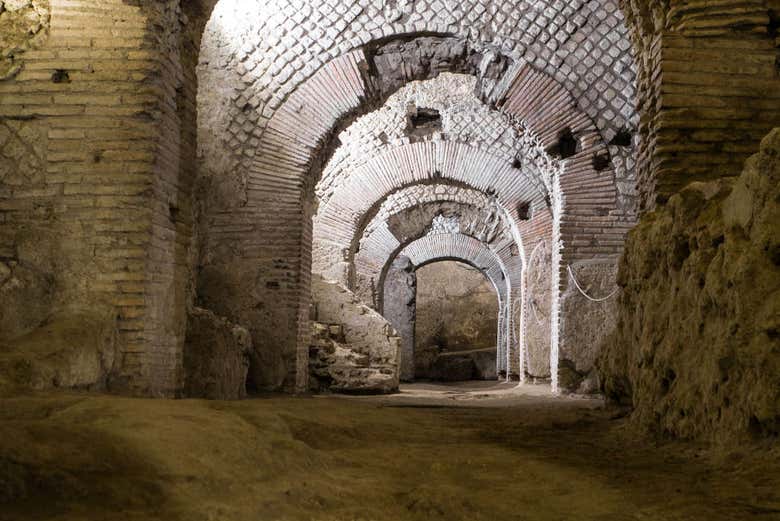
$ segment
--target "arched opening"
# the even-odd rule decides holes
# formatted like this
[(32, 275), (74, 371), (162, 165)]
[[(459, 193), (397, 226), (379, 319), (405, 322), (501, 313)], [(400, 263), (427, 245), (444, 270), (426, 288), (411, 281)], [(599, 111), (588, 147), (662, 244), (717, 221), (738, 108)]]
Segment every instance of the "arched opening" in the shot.
[(415, 380), (426, 379), (436, 381), (497, 380), (497, 356), (499, 300), (493, 285), (483, 273), (469, 265), (458, 261), (438, 261), (416, 268), (416, 314), (414, 338), (414, 358), (410, 361), (401, 360), (403, 370), (405, 363), (413, 363)]
[[(137, 517), (430, 519), (529, 517), (743, 519), (777, 512), (771, 442), (780, 433), (778, 186), (780, 99), (777, 0), (693, 2), (514, 0), (304, 0), (0, 0), (0, 150), (0, 466), (12, 488), (0, 497), (0, 511), (17, 520), (68, 516), (105, 519), (132, 505)], [(397, 382), (422, 377), (452, 380), (478, 376), (477, 352), (495, 345), (488, 364), (498, 379), (473, 392), (438, 386), (437, 397), (412, 395)], [(383, 394), (379, 397), (298, 399), (287, 396), (229, 404), (89, 396), (96, 391), (159, 398), (241, 399), (247, 396), (247, 377), (252, 391)], [(716, 443), (713, 456), (738, 447), (732, 476), (671, 437)], [(484, 280), (493, 287), (492, 323), (470, 336), (448, 326), (478, 319), (489, 297)], [(634, 410), (604, 410), (600, 396), (559, 401), (558, 392), (602, 395)], [(632, 437), (638, 428), (665, 439), (662, 452)], [(436, 290), (427, 292), (423, 274), (435, 269)], [(603, 455), (620, 453), (624, 463), (605, 466)], [(454, 299), (466, 272), (476, 281)], [(106, 468), (122, 485), (105, 487)], [(712, 486), (684, 489), (703, 477)], [(56, 396), (55, 390), (80, 391), (79, 396)], [(463, 263), (455, 274), (440, 267)]]
[[(472, 269), (468, 274), (479, 273), (481, 278), (476, 279), (481, 284), (483, 279), (487, 280), (492, 288), (491, 294), (498, 299), (492, 302), (497, 305), (493, 319), (496, 327), (489, 337), (494, 338), (495, 356), (488, 353), (476, 353), (467, 357), (480, 356), (478, 362), (493, 367), (485, 370), (480, 374), (510, 380), (513, 371), (518, 375), (518, 360), (521, 346), (511, 334), (511, 325), (507, 319), (509, 301), (513, 285), (506, 264), (501, 257), (485, 243), (451, 229), (433, 229), (424, 236), (406, 243), (397, 255), (389, 259), (380, 279), (380, 289), (384, 298), (383, 314), (400, 335), (399, 374), (402, 381), (413, 381), (416, 377), (431, 378), (430, 369), (434, 359), (423, 362), (424, 357), (418, 348), (417, 323), (418, 288), (417, 283), (417, 269), (441, 262), (457, 262)], [(466, 299), (454, 299), (449, 307), (454, 309), (467, 304)], [(426, 347), (433, 348), (433, 342), (425, 338)], [(429, 308), (434, 307), (427, 297), (425, 305)], [(478, 361), (464, 362), (470, 367)]]
[[(305, 34), (298, 35), (300, 42), (282, 38), (258, 39), (254, 32), (269, 20), (283, 25), (289, 14), (280, 6), (251, 5), (224, 0), (218, 4), (205, 35), (199, 70), (209, 93), (199, 100), (204, 193), (213, 193), (202, 214), (203, 232), (196, 291), (199, 304), (248, 327), (254, 339), (250, 378), (257, 389), (306, 389), (312, 275), (339, 281), (371, 306), (382, 311), (382, 271), (404, 241), (379, 247), (377, 239), (398, 232), (375, 220), (386, 201), (412, 185), (458, 184), (471, 187), (503, 208), (511, 240), (492, 245), (506, 267), (505, 277), (514, 290), (507, 294), (500, 322), (499, 363), (506, 378), (530, 376), (525, 337), (542, 327), (549, 375), (557, 391), (559, 362), (577, 359), (578, 313), (560, 319), (568, 284), (567, 267), (582, 261), (615, 264), (626, 230), (633, 224), (632, 197), (615, 189), (617, 180), (631, 179), (632, 169), (616, 135), (635, 126), (636, 116), (626, 107), (634, 88), (629, 48), (597, 53), (603, 65), (598, 79), (577, 65), (576, 46), (547, 41), (557, 59), (545, 61), (548, 51), (529, 45), (514, 23), (498, 32), (482, 34), (444, 23), (417, 20), (416, 7), (393, 21), (389, 30), (344, 31), (328, 50)], [(556, 14), (566, 31), (579, 32), (578, 42), (602, 42), (605, 30), (625, 39), (625, 30), (615, 18), (616, 6), (591, 5), (576, 15), (563, 8)], [(526, 249), (545, 241), (550, 251), (546, 274), (525, 285)], [(550, 301), (543, 323), (529, 322), (526, 294), (545, 284), (549, 292), (534, 299)], [(593, 87), (596, 80), (608, 78), (617, 91), (607, 93)], [(306, 62), (287, 45), (309, 48)], [(245, 35), (239, 48), (233, 40), (236, 34)], [(355, 13), (358, 27), (364, 14)]]

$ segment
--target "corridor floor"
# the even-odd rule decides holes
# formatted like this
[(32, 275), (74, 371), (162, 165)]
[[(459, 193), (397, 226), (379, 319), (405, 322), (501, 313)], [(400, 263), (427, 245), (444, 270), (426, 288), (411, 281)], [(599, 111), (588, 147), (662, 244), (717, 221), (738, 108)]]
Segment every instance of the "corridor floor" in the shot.
[(780, 460), (776, 443), (724, 453), (695, 444), (640, 438), (618, 410), (605, 408), (599, 400), (549, 396), (547, 387), (477, 382), (451, 385), (421, 384), (405, 386), (400, 394), (382, 397), (263, 397), (237, 402), (146, 400), (83, 395), (25, 397), (0, 400), (0, 520), (189, 520), (240, 521), (559, 520), (611, 521), (634, 520), (780, 520)]

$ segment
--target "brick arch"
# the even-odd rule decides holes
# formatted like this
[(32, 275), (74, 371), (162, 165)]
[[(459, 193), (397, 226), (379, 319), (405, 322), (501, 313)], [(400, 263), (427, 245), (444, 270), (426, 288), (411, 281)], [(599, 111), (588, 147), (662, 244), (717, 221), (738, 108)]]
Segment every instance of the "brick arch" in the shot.
[[(518, 118), (511, 118), (492, 107), (478, 95), (479, 81), (477, 75), (443, 73), (432, 79), (410, 82), (396, 91), (376, 110), (358, 118), (338, 136), (339, 146), (328, 161), (316, 186), (315, 194), (321, 204), (326, 204), (342, 183), (349, 179), (352, 171), (379, 153), (392, 147), (416, 142), (434, 140), (465, 144), (488, 151), (509, 162), (521, 161), (530, 178), (540, 192), (545, 191), (540, 172), (550, 168), (550, 159), (532, 131)], [(409, 108), (426, 110), (438, 118), (433, 128), (426, 131), (415, 128)]]
[[(475, 189), (458, 184), (445, 184), (448, 179), (439, 179), (436, 184), (413, 184), (393, 193), (386, 198), (380, 199), (382, 203), (365, 229), (369, 234), (358, 232), (355, 236), (361, 246), (351, 265), (355, 269), (357, 276), (351, 280), (351, 288), (367, 303), (374, 303), (381, 313), (384, 282), (388, 267), (406, 245), (427, 234), (427, 223), (419, 222), (420, 226), (416, 231), (404, 228), (410, 234), (401, 241), (388, 230), (386, 221), (395, 214), (420, 206), (452, 202), (466, 209), (482, 210), (496, 199)], [(523, 284), (524, 247), (518, 231), (499, 204), (495, 205), (505, 221), (502, 237), (487, 246), (504, 262), (506, 276), (518, 293)], [(508, 343), (508, 351), (503, 351), (502, 368), (506, 367), (506, 358), (510, 360), (510, 373), (521, 374), (521, 362), (523, 347), (519, 336), (510, 337), (507, 333), (505, 347)], [(534, 242), (541, 240), (550, 241), (552, 231), (543, 218), (541, 225), (535, 223), (527, 228)], [(332, 263), (328, 261), (322, 264), (329, 267)], [(366, 255), (376, 257), (372, 260), (367, 259)], [(510, 308), (513, 302), (507, 302)], [(393, 201), (394, 195), (399, 200)], [(433, 209), (432, 214), (438, 213)]]
[[(432, 262), (446, 260), (460, 260), (469, 264), (483, 272), (494, 286), (501, 300), (507, 299), (511, 289), (510, 282), (503, 260), (485, 244), (475, 238), (461, 234), (440, 233), (442, 234), (431, 234), (408, 241), (399, 251), (397, 255), (402, 255), (408, 257), (416, 268)], [(388, 262), (392, 263), (394, 259), (390, 258)]]
[(497, 372), (505, 371), (508, 376), (514, 366), (512, 358), (513, 350), (509, 319), (509, 304), (512, 298), (512, 287), (508, 272), (501, 257), (484, 243), (472, 237), (462, 234), (441, 233), (431, 234), (409, 241), (393, 256), (388, 259), (386, 267), (383, 271), (379, 287), (384, 288), (384, 279), (388, 268), (397, 256), (404, 256), (410, 259), (416, 269), (431, 263), (448, 260), (455, 260), (467, 263), (482, 272), (495, 288), (499, 303), (499, 309), (497, 339)]
[[(356, 233), (357, 244), (356, 253), (353, 258), (355, 290), (359, 295), (366, 293), (360, 289), (366, 286), (367, 281), (378, 281), (382, 268), (389, 257), (395, 257), (405, 238), (409, 236), (421, 237), (431, 225), (431, 213), (436, 214), (443, 213), (449, 215), (455, 211), (470, 218), (490, 208), (494, 203), (493, 198), (477, 190), (460, 186), (440, 184), (409, 186), (387, 197), (368, 223)], [(431, 210), (416, 218), (426, 218), (425, 222), (415, 220), (416, 229), (405, 228), (394, 233), (389, 222), (398, 215), (419, 209), (428, 206)], [(516, 254), (522, 258), (522, 244), (517, 244), (507, 222), (496, 229), (497, 236), (494, 241), (500, 248), (505, 241), (516, 246)], [(505, 211), (496, 206), (502, 221), (506, 220)], [(375, 302), (377, 309), (381, 311), (381, 292)], [(372, 301), (364, 296), (364, 302)], [(440, 213), (439, 207), (445, 211)]]
[[(551, 181), (538, 174), (535, 185), (545, 184), (550, 196), (547, 204), (558, 203), (552, 216), (546, 216), (542, 204), (537, 201), (533, 206), (535, 210), (542, 210), (540, 218), (518, 225), (533, 242), (553, 237), (553, 244), (562, 246), (554, 250), (554, 272), (549, 283), (556, 287), (569, 282), (561, 273), (571, 264), (585, 260), (599, 259), (607, 263), (615, 263), (620, 253), (625, 233), (633, 224), (634, 219), (630, 198), (621, 196), (616, 189), (617, 170), (631, 168), (629, 164), (611, 161), (615, 147), (607, 147), (595, 125), (587, 115), (578, 110), (572, 96), (552, 79), (528, 66), (524, 66), (506, 75), (507, 90), (497, 101), (499, 109), (512, 119), (501, 121), (507, 127), (520, 121), (527, 134), (539, 133), (539, 155), (546, 156), (545, 149), (555, 148), (563, 133), (569, 133), (577, 142), (577, 147), (564, 163), (559, 176), (561, 192), (556, 196), (551, 195), (557, 188), (550, 185)], [(324, 180), (328, 180), (327, 189), (318, 189), (325, 205), (320, 212), (331, 231), (315, 230), (315, 236), (336, 236), (333, 231), (341, 227), (341, 245), (352, 235), (353, 245), (346, 260), (349, 266), (353, 265), (351, 257), (358, 234), (355, 229), (343, 224), (351, 218), (365, 213), (343, 203), (355, 204), (363, 198), (355, 187), (367, 192), (382, 193), (369, 179), (373, 176), (389, 182), (397, 172), (407, 172), (409, 165), (432, 172), (431, 177), (441, 176), (440, 169), (425, 160), (395, 161), (395, 165), (376, 165), (381, 154), (416, 146), (436, 146), (423, 143), (408, 143), (403, 140), (379, 144), (350, 127), (344, 147), (347, 151), (334, 158), (336, 168), (326, 167)], [(497, 156), (514, 164), (519, 151), (489, 144), (457, 141), (470, 127), (463, 125), (443, 134), (450, 140), (439, 146), (462, 146), (478, 148), (477, 143)], [(557, 347), (560, 335), (558, 294), (552, 315), (553, 344)], [(489, 188), (497, 193), (504, 207), (514, 207), (518, 202), (501, 200), (504, 185)], [(385, 126), (374, 130), (385, 137), (392, 135), (391, 128)], [(553, 359), (553, 388), (557, 387), (557, 361)], [(568, 317), (566, 323), (571, 328), (577, 329), (577, 318)], [(350, 154), (359, 157), (358, 161), (350, 162), (344, 158)], [(484, 172), (491, 172), (492, 168), (483, 162)], [(555, 348), (552, 356), (557, 358), (559, 351)], [(428, 159), (437, 155), (421, 154)], [(363, 125), (371, 129), (378, 125)]]
[[(611, 110), (620, 121), (616, 128), (632, 119), (631, 109), (624, 108), (632, 102), (634, 74), (627, 29), (621, 12), (613, 2), (594, 0), (571, 4), (541, 0), (532, 3), (515, 1), (491, 2), (472, 0), (446, 6), (439, 2), (417, 1), (400, 17), (390, 16), (377, 1), (361, 7), (343, 0), (338, 2), (313, 1), (301, 9), (280, 2), (256, 3), (221, 0), (203, 37), (207, 60), (225, 73), (221, 84), (234, 88), (234, 93), (224, 98), (233, 107), (225, 115), (227, 121), (235, 120), (233, 137), (244, 144), (261, 135), (250, 129), (241, 130), (248, 120), (262, 128), (289, 96), (330, 61), (378, 41), (413, 34), (446, 34), (465, 41), (493, 56), (499, 51), (517, 62), (523, 60), (550, 74), (571, 91), (594, 120), (608, 127), (614, 117), (600, 114)], [(602, 97), (602, 84), (611, 85), (619, 91), (617, 103)], [(245, 110), (247, 103), (255, 110)]]
[[(553, 74), (588, 117), (602, 126), (595, 130), (607, 136), (631, 120), (621, 115), (626, 102), (619, 108), (587, 97), (601, 90), (590, 88), (600, 80), (570, 69), (568, 77), (561, 72), (575, 62), (576, 42), (593, 37), (593, 43), (602, 40), (605, 18), (620, 35), (623, 30), (617, 11), (608, 5), (590, 1), (582, 13), (588, 12), (581, 27), (570, 25), (581, 38), (562, 43), (560, 59), (546, 60), (541, 52), (528, 54), (529, 48), (515, 39), (504, 40), (500, 48), (466, 32), (466, 24), (456, 31), (446, 24), (421, 22), (388, 34), (367, 30), (320, 55), (313, 50), (304, 58), (285, 53), (280, 59), (266, 60), (270, 54), (258, 51), (269, 42), (250, 37), (241, 39), (241, 49), (213, 45), (218, 23), (210, 25), (202, 49), (201, 69), (206, 83), (215, 84), (216, 99), (201, 105), (200, 132), (205, 190), (215, 194), (204, 215), (202, 267), (197, 281), (199, 297), (203, 304), (248, 326), (259, 340), (256, 352), (274, 352), (282, 345), (282, 353), (269, 361), (259, 357), (254, 366), (261, 369), (253, 376), (260, 387), (293, 386), (292, 375), (299, 374), (295, 386), (304, 386), (305, 370), (311, 227), (313, 179), (309, 172), (318, 172), (334, 131), (374, 102), (377, 78), (366, 73), (364, 64), (377, 64), (370, 50), (395, 35), (424, 32), (463, 34), (463, 40), (478, 53), (480, 78), (485, 96), (499, 102), (510, 80), (532, 69), (528, 61)], [(626, 52), (617, 50), (604, 74), (623, 86), (620, 97), (632, 89), (633, 74)], [(515, 62), (504, 62), (505, 74), (493, 77), (492, 65), (510, 56)], [(287, 24), (283, 9), (266, 18), (270, 23)], [(230, 137), (224, 142), (211, 138), (222, 133)], [(346, 36), (359, 14), (340, 33)], [(224, 298), (232, 287), (238, 298)], [(230, 102), (217, 102), (223, 94)], [(304, 38), (291, 43), (296, 49)], [(408, 19), (413, 19), (422, 13), (413, 12)], [(516, 45), (503, 45), (510, 40)]]
[[(364, 165), (365, 173), (349, 177), (359, 193), (347, 188), (338, 192), (319, 214), (314, 233), (316, 237), (328, 236), (337, 245), (328, 252), (317, 249), (316, 254), (320, 265), (331, 266), (338, 263), (343, 249), (360, 238), (359, 227), (362, 217), (396, 191), (392, 178), (382, 174), (388, 172), (408, 171), (407, 165), (415, 165), (421, 169), (411, 172), (407, 186), (426, 183), (466, 185), (477, 191), (484, 193), (493, 188), (497, 194), (497, 202), (507, 215), (510, 222), (513, 240), (500, 245), (509, 261), (514, 278), (520, 279), (522, 271), (522, 255), (512, 256), (512, 243), (518, 245), (518, 253), (522, 252), (523, 232), (550, 234), (551, 228), (537, 225), (549, 213), (541, 193), (529, 198), (516, 181), (503, 184), (493, 183), (494, 179), (484, 178), (486, 174), (505, 174), (503, 178), (510, 179), (518, 174), (511, 164), (493, 157), (480, 150), (460, 144), (424, 142), (406, 145), (375, 158)], [(524, 202), (530, 201), (537, 212), (535, 219), (523, 224), (522, 231), (507, 210), (515, 199)], [(436, 147), (445, 147), (446, 151), (439, 156), (449, 158), (440, 166), (435, 165)], [(491, 168), (491, 163), (496, 163), (500, 168)], [(503, 199), (501, 194), (515, 197)], [(330, 231), (321, 230), (323, 224)], [(348, 258), (349, 267), (354, 263)]]
[[(413, 222), (406, 222), (398, 237), (388, 230), (392, 238), (378, 248), (368, 248), (356, 268), (358, 275), (358, 283), (355, 290), (359, 295), (364, 294), (367, 281), (373, 281), (379, 290), (378, 295), (382, 294), (381, 290), (389, 267), (393, 260), (410, 244), (425, 236), (434, 234), (436, 230), (435, 219), (441, 217), (445, 219), (480, 216), (484, 209), (470, 204), (441, 199), (427, 203), (416, 203), (399, 211), (417, 211), (422, 214)], [(483, 244), (494, 253), (504, 266), (503, 275), (511, 282), (513, 274), (521, 274), (522, 266), (519, 255), (515, 255), (512, 246), (516, 244), (510, 234), (509, 223), (504, 223), (495, 229), (495, 237), (489, 237), (485, 234), (462, 228), (458, 230), (459, 235), (471, 238)], [(381, 313), (382, 303), (381, 297), (375, 302)], [(460, 226), (469, 224), (461, 221)]]
[[(339, 263), (344, 249), (349, 248), (349, 255), (344, 261), (351, 264), (366, 222), (388, 197), (406, 188), (419, 185), (445, 185), (467, 187), (484, 194), (491, 192), (496, 194), (496, 201), (514, 224), (511, 209), (527, 202), (540, 213), (545, 206), (544, 195), (523, 179), (523, 174), (509, 163), (481, 150), (463, 144), (449, 143), (424, 142), (405, 145), (389, 150), (373, 158), (358, 169), (326, 205), (321, 208), (315, 220), (313, 236), (319, 241), (326, 241), (330, 247), (327, 251), (318, 251), (316, 265), (332, 266)], [(520, 234), (516, 232), (518, 245), (521, 243)]]

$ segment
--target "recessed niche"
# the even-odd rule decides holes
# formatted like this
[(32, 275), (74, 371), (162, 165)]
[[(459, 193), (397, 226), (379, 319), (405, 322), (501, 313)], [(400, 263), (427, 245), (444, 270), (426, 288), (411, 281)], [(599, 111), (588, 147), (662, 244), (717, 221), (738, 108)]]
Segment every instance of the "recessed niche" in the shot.
[(611, 145), (623, 147), (628, 147), (632, 145), (633, 141), (633, 134), (629, 130), (624, 128), (619, 131), (618, 132), (609, 143)]
[(593, 168), (598, 172), (603, 171), (609, 168), (611, 164), (611, 158), (608, 152), (594, 154), (592, 161)]
[(408, 116), (406, 132), (410, 137), (423, 137), (442, 131), (442, 119), (439, 111), (429, 108), (415, 108), (409, 111)]
[(530, 202), (525, 202), (518, 205), (517, 210), (517, 215), (519, 220), (530, 220), (532, 216), (532, 207)]
[(70, 79), (68, 71), (63, 69), (56, 69), (52, 74), (51, 81), (54, 83), (70, 83)]
[(547, 153), (552, 156), (562, 159), (570, 158), (580, 151), (580, 145), (579, 140), (575, 137), (570, 128), (566, 128), (559, 133), (557, 139), (556, 143), (547, 149)]

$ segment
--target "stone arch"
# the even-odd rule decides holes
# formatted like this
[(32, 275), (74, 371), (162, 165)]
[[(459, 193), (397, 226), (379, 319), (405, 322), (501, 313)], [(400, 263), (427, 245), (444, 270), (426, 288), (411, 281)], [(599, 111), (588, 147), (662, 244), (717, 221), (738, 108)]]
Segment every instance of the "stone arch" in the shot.
[[(388, 259), (395, 257), (406, 244), (430, 232), (436, 217), (457, 218), (459, 232), (487, 243), (495, 250), (508, 249), (519, 257), (522, 244), (516, 244), (504, 211), (490, 197), (477, 191), (444, 185), (413, 185), (401, 193), (402, 201), (385, 201), (383, 207), (360, 234), (359, 247), (354, 263), (356, 273), (355, 282), (356, 291), (360, 294), (360, 286), (369, 280), (378, 281)], [(381, 313), (381, 291), (375, 304)], [(389, 211), (385, 206), (393, 207)]]
[[(564, 91), (576, 93), (574, 107), (582, 107), (607, 135), (615, 131), (608, 115), (610, 103), (586, 99), (591, 91), (580, 87), (590, 84), (586, 74), (571, 70), (568, 78), (560, 72), (574, 57), (575, 42), (552, 43), (559, 67), (552, 66), (538, 53), (528, 54), (528, 47), (509, 37), (516, 44), (497, 47), (482, 40), (480, 32), (465, 35), (465, 23), (455, 32), (447, 23), (413, 22), (425, 7), (420, 5), (399, 23), (397, 32), (379, 34), (369, 29), (350, 36), (353, 22), (359, 25), (363, 13), (356, 11), (345, 17), (341, 43), (317, 55), (318, 44), (312, 44), (304, 61), (295, 51), (285, 51), (275, 60), (270, 41), (290, 40), (293, 49), (300, 48), (305, 38), (291, 41), (292, 32), (278, 39), (273, 34), (264, 42), (251, 37), (242, 39), (241, 50), (228, 45), (202, 57), (206, 77), (215, 80), (214, 70), (229, 71), (219, 91), (231, 98), (228, 111), (204, 109), (201, 126), (227, 131), (231, 138), (214, 149), (213, 140), (205, 139), (199, 143), (206, 158), (203, 168), (209, 189), (218, 195), (204, 214), (204, 249), (198, 281), (199, 299), (221, 313), (248, 324), (259, 339), (258, 352), (284, 346), (281, 353), (267, 360), (259, 356), (254, 365), (265, 368), (254, 376), (261, 387), (304, 385), (305, 343), (311, 233), (308, 223), (313, 211), (308, 195), (313, 188), (308, 172), (319, 171), (318, 158), (322, 158), (335, 131), (378, 96), (377, 47), (386, 52), (395, 35), (462, 34), (467, 55), (474, 59), (461, 66), (478, 73), (485, 96), (498, 102), (513, 78), (525, 70), (533, 70), (528, 61), (558, 77)], [(572, 21), (571, 30), (597, 42), (605, 32), (625, 33), (616, 8), (590, 1), (580, 13), (582, 26)], [(627, 52), (616, 51), (604, 73), (625, 87), (619, 94), (631, 91), (633, 76)], [(262, 21), (285, 27), (289, 18), (274, 6)], [(223, 288), (234, 288), (239, 297), (225, 303)], [(624, 125), (628, 118), (621, 115), (622, 108), (609, 112)], [(230, 271), (253, 273), (250, 284)], [(577, 13), (561, 5), (563, 20)], [(211, 39), (219, 23), (215, 21), (206, 33)], [(446, 46), (453, 42), (448, 36), (436, 44)], [(220, 127), (222, 119), (232, 121), (228, 128)], [(242, 26), (246, 31), (246, 36), (255, 33), (249, 26)], [(268, 298), (281, 305), (265, 306)], [(276, 324), (268, 332), (262, 324)], [(318, 3), (306, 7), (318, 12)], [(297, 372), (299, 378), (294, 383), (290, 377)], [(521, 16), (538, 14), (532, 9)], [(426, 69), (425, 75), (439, 73)]]
[[(498, 299), (497, 364), (497, 372), (504, 372), (508, 379), (512, 366), (509, 327), (508, 313), (512, 290), (511, 281), (503, 261), (499, 255), (482, 242), (469, 236), (457, 233), (433, 233), (410, 241), (393, 257), (388, 259), (387, 268), (396, 257), (406, 257), (410, 260), (415, 270), (430, 263), (448, 260), (455, 260), (464, 262), (481, 271), (494, 287)], [(384, 277), (388, 271), (384, 268), (380, 285), (384, 289)]]

